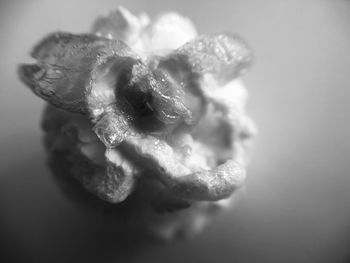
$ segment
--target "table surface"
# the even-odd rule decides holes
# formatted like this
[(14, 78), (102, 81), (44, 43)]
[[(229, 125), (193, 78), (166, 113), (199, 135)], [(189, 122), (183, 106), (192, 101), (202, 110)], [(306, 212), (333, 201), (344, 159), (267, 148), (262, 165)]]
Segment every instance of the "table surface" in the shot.
[[(0, 143), (0, 244), (7, 257), (25, 257), (27, 262), (262, 262), (348, 262), (350, 234), (350, 159), (349, 91), (350, 75), (350, 2), (345, 0), (283, 1), (274, 0), (264, 1), (243, 0), (225, 1), (144, 1), (129, 0), (92, 2), (78, 1), (33, 1), (2, 1), (0, 5), (0, 66)], [(200, 32), (212, 33), (227, 30), (240, 33), (255, 49), (256, 63), (244, 78), (250, 93), (248, 112), (255, 119), (260, 131), (255, 143), (253, 161), (248, 170), (247, 191), (232, 212), (220, 215), (201, 235), (187, 241), (164, 244), (155, 244), (123, 240), (109, 231), (112, 222), (100, 215), (84, 211), (64, 196), (55, 183), (45, 163), (46, 158), (42, 140), (42, 133), (38, 127), (43, 103), (19, 82), (15, 72), (17, 63), (30, 61), (28, 53), (33, 44), (49, 32), (60, 30), (74, 32), (86, 32), (97, 15), (105, 13), (120, 4), (137, 13), (143, 11), (153, 15), (165, 10), (175, 10), (193, 19)]]

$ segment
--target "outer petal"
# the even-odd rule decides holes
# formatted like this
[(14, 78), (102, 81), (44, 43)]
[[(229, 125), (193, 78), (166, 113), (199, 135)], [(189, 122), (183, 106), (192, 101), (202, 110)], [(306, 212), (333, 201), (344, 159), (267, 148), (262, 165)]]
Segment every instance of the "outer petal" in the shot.
[(45, 38), (36, 46), (32, 52), (32, 57), (38, 60), (38, 64), (24, 65), (19, 66), (19, 74), (23, 82), (27, 84), (35, 94), (56, 106), (74, 112), (86, 112), (85, 100), (85, 96), (95, 72), (94, 71), (97, 66), (103, 63), (108, 59), (113, 58), (117, 60), (121, 57), (132, 56), (133, 54), (129, 48), (122, 42), (115, 40), (110, 40), (92, 35), (75, 35), (67, 33), (54, 33)]
[(229, 197), (233, 192), (242, 185), (245, 179), (245, 171), (243, 167), (237, 163), (231, 160), (226, 161), (225, 163), (209, 170), (202, 170), (197, 172), (193, 172), (178, 160), (180, 159), (170, 146), (164, 141), (151, 136), (141, 136), (136, 134), (125, 139), (125, 144), (137, 154), (142, 160), (145, 166), (154, 171), (158, 178), (168, 189), (171, 194), (178, 198), (195, 201), (214, 201)]
[(106, 162), (103, 167), (91, 163), (93, 162), (80, 153), (78, 153), (70, 157), (73, 162), (71, 171), (73, 176), (79, 181), (81, 182), (85, 189), (106, 201), (112, 203), (118, 203), (123, 201), (130, 195), (134, 188), (135, 184), (135, 180), (133, 172), (128, 167), (125, 169), (126, 164), (116, 163), (109, 158), (111, 158), (107, 153), (106, 158)]
[(190, 41), (179, 48), (165, 59), (173, 59), (174, 56), (186, 61), (190, 64), (193, 72), (202, 75), (209, 73), (215, 77), (218, 82), (225, 83), (239, 76), (251, 65), (253, 58), (253, 54), (251, 50), (247, 45), (243, 39), (236, 35), (223, 33), (211, 36), (203, 35), (195, 39)]
[(83, 185), (86, 190), (98, 196), (102, 199), (111, 203), (117, 203), (123, 201), (133, 191), (136, 181), (135, 176), (138, 172), (136, 168), (124, 157), (116, 150), (109, 150), (97, 139), (95, 134), (91, 130), (91, 124), (86, 117), (78, 114), (72, 114), (66, 111), (60, 110), (50, 105), (48, 105), (44, 114), (42, 125), (46, 133), (45, 140), (46, 145), (51, 154), (57, 154), (65, 157), (71, 175)]
[(136, 181), (134, 175), (135, 174), (134, 169), (130, 163), (125, 159), (115, 150), (107, 150), (105, 154), (106, 159), (106, 163), (104, 169), (95, 169), (95, 173), (90, 177), (85, 175), (81, 179), (86, 188), (90, 191), (96, 194), (106, 201), (113, 203), (118, 203), (124, 201), (131, 193), (134, 189)]

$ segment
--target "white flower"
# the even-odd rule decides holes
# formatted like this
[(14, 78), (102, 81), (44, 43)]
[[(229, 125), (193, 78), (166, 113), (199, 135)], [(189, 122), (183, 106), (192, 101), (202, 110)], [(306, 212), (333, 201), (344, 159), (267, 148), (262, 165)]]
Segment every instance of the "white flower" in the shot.
[(172, 236), (183, 227), (198, 231), (206, 222), (206, 217), (214, 208), (223, 206), (233, 200), (232, 195), (245, 181), (246, 153), (255, 131), (255, 125), (245, 113), (246, 90), (237, 79), (247, 70), (252, 60), (252, 51), (239, 36), (228, 33), (198, 36), (195, 28), (190, 20), (175, 13), (165, 13), (152, 20), (146, 15), (135, 16), (121, 6), (106, 17), (98, 17), (92, 28), (92, 33), (77, 35), (59, 32), (49, 35), (36, 45), (31, 54), (38, 63), (20, 66), (19, 74), (23, 82), (29, 86), (34, 93), (51, 104), (44, 115), (43, 126), (47, 137), (46, 142), (50, 152), (63, 154), (70, 165), (70, 172), (87, 190), (110, 203), (122, 202), (135, 191), (136, 185), (147, 197), (139, 202), (151, 202), (155, 211), (176, 210), (191, 206), (187, 213), (171, 218), (151, 220), (156, 214), (149, 217), (148, 226), (163, 236)]

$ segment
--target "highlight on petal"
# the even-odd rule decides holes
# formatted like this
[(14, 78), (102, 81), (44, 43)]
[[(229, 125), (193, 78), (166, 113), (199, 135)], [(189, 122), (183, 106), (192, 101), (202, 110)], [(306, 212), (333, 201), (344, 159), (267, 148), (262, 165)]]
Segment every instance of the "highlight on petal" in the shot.
[(160, 15), (147, 27), (144, 36), (146, 44), (147, 42), (148, 51), (154, 51), (168, 49), (174, 49), (179, 47), (197, 36), (197, 32), (195, 27), (191, 21), (187, 18), (176, 13), (172, 12), (168, 12)]
[(141, 30), (144, 25), (146, 19), (143, 15), (142, 17), (138, 17), (134, 15), (126, 9), (122, 7), (118, 7), (116, 10), (111, 12), (108, 16), (100, 17), (95, 21), (92, 27), (92, 32), (98, 36), (110, 39), (115, 39), (120, 40), (129, 45), (131, 45), (139, 36)]
[(118, 203), (124, 201), (131, 193), (134, 190), (136, 182), (135, 174), (137, 171), (130, 162), (126, 159), (116, 150), (107, 150), (105, 154), (106, 160), (106, 167), (105, 172), (103, 176), (99, 182), (97, 189), (104, 195), (108, 198), (110, 202), (114, 203)]

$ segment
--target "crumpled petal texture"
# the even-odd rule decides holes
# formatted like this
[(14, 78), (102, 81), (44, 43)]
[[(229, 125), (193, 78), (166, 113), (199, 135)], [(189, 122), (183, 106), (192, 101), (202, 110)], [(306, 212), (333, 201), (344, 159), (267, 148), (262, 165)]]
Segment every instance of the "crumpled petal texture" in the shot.
[(253, 58), (252, 51), (241, 37), (228, 33), (198, 36), (195, 28), (190, 20), (175, 13), (166, 13), (157, 17), (153, 21), (145, 14), (136, 16), (121, 7), (104, 17), (100, 17), (93, 23), (91, 34), (73, 34), (60, 32), (49, 35), (36, 45), (31, 54), (37, 63), (20, 65), (18, 72), (21, 80), (37, 95), (48, 102), (41, 125), (45, 132), (45, 143), (53, 162), (62, 159), (70, 178), (77, 180), (86, 190), (104, 201), (112, 204), (132, 202), (130, 220), (153, 234), (166, 239), (190, 235), (201, 230), (213, 214), (221, 208), (230, 206), (246, 177), (245, 167), (251, 142), (256, 132), (255, 123), (245, 114), (246, 91), (239, 78), (251, 66)]

